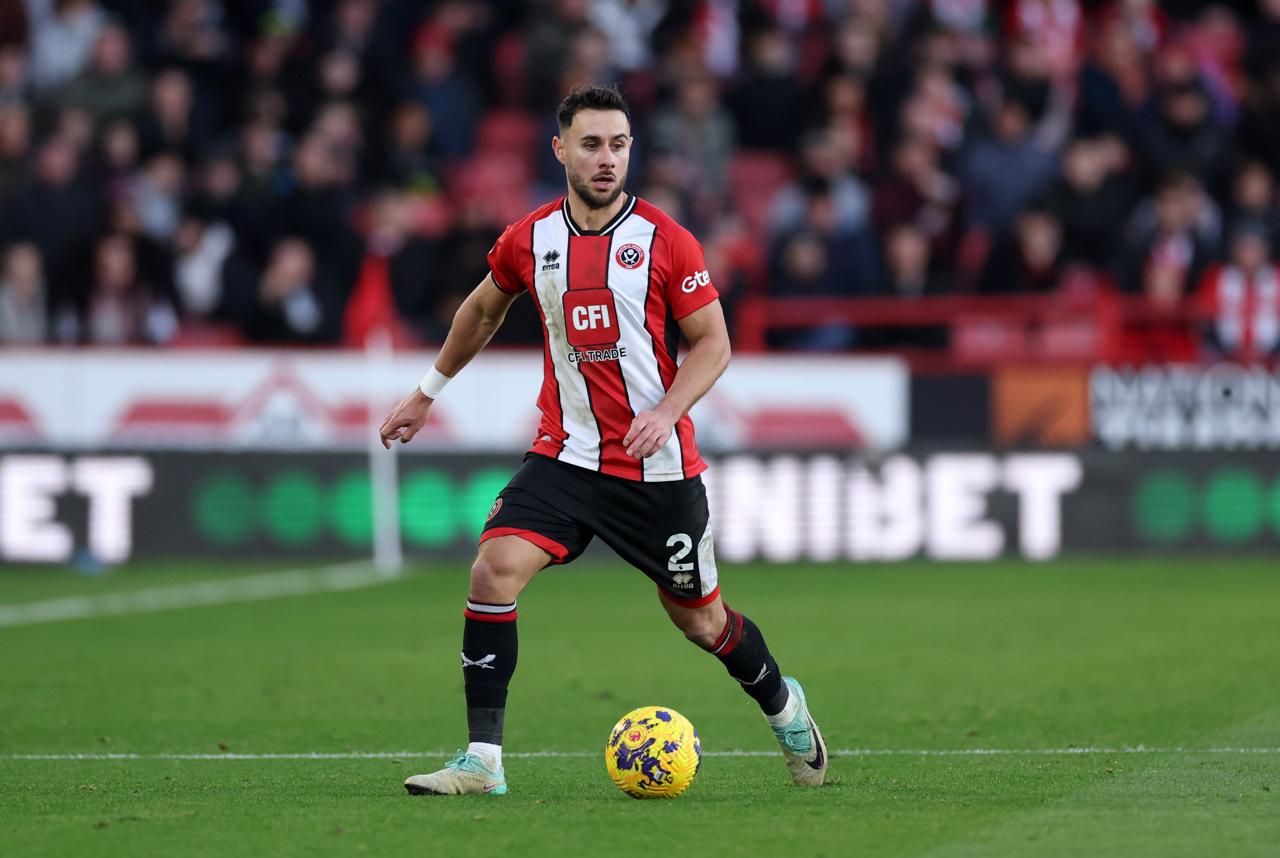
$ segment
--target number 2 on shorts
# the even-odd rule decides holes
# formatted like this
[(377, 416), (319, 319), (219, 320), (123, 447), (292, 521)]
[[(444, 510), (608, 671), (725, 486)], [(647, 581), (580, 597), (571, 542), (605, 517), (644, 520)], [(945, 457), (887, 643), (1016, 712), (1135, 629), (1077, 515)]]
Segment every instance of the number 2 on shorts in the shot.
[(670, 548), (677, 545), (682, 546), (668, 560), (668, 570), (674, 572), (685, 572), (692, 571), (694, 567), (693, 562), (681, 562), (692, 551), (693, 541), (687, 533), (675, 533), (666, 541), (666, 546)]

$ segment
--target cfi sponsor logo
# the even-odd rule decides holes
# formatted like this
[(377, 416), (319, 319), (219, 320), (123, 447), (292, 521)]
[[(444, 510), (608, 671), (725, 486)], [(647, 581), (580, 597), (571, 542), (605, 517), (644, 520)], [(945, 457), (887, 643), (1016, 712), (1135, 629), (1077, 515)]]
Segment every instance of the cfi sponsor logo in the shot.
[(486, 518), (486, 521), (493, 519), (502, 507), (503, 501), (501, 496), (494, 501)]
[(644, 250), (638, 244), (630, 243), (621, 247), (615, 255), (616, 260), (622, 267), (630, 270), (637, 268), (644, 262), (645, 256)]
[(708, 285), (710, 282), (709, 272), (704, 269), (688, 276), (682, 281), (681, 286), (682, 291), (686, 293), (693, 293), (698, 287)]

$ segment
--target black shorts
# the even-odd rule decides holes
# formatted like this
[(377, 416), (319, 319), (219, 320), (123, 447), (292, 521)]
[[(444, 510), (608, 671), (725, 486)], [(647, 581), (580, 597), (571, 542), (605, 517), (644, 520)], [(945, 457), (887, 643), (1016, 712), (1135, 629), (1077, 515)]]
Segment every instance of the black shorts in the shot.
[(655, 581), (668, 600), (690, 608), (712, 603), (718, 594), (718, 582), (705, 488), (700, 476), (675, 481), (643, 482), (612, 476), (554, 460), (531, 452), (494, 504), (479, 541), (506, 535), (519, 536), (550, 553), (554, 563), (568, 563), (580, 556), (594, 536), (598, 536), (622, 558)]

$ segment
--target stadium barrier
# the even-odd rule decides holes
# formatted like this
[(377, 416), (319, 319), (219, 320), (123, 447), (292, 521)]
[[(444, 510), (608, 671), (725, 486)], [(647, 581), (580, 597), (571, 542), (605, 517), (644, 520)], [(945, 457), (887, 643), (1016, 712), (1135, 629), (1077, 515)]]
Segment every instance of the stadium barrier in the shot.
[[(1280, 548), (1280, 466), (1273, 455), (1259, 452), (1176, 453), (1085, 450), (1074, 452), (902, 452), (874, 458), (844, 454), (736, 454), (713, 458), (707, 477), (718, 554), (725, 561), (888, 561), (920, 557), (944, 560), (987, 560), (1005, 556), (1046, 559), (1065, 554), (1108, 550), (1197, 552), (1268, 551)], [(22, 452), (0, 456), (0, 558), (5, 562), (79, 563), (85, 570), (130, 559), (198, 556), (337, 559), (368, 556), (374, 534), (366, 458), (354, 453), (304, 453), (161, 451), (87, 453)], [(493, 499), (519, 463), (519, 455), (401, 456), (399, 475), (399, 530), (408, 558), (469, 558)]]

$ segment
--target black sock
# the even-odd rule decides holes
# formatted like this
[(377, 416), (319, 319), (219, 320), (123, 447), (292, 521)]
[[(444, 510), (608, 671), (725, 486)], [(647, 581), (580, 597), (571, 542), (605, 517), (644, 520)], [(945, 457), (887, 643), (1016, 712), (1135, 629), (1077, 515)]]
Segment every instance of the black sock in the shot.
[(462, 657), (469, 737), (469, 741), (501, 745), (507, 689), (516, 666), (518, 646), (515, 603), (499, 605), (468, 601), (465, 616), (462, 651)]
[(770, 652), (760, 630), (750, 619), (735, 611), (726, 604), (726, 626), (709, 650), (724, 664), (730, 675), (740, 683), (746, 693), (756, 700), (766, 715), (775, 715), (783, 709), (787, 701), (788, 693), (777, 664)]

